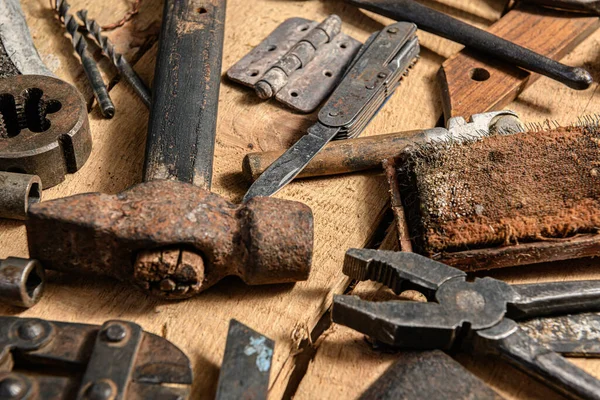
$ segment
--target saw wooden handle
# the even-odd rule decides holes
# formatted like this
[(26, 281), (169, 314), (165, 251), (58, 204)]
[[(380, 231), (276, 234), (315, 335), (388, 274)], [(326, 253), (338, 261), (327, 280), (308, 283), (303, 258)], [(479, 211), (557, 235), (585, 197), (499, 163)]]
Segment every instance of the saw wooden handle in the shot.
[[(300, 178), (339, 174), (360, 171), (380, 167), (382, 160), (398, 155), (408, 146), (425, 140), (424, 130), (416, 130), (405, 132), (393, 133), (331, 142), (323, 150), (317, 154), (298, 176)], [(277, 151), (250, 153), (244, 158), (243, 165), (244, 174), (252, 181), (256, 180), (284, 151)]]
[[(539, 75), (499, 61), (495, 59), (486, 58), (472, 51), (466, 49), (453, 56), (443, 63), (438, 75), (441, 88), (446, 119), (457, 116), (467, 117), (474, 114), (501, 109), (517, 97), (519, 93), (539, 78)], [(553, 59), (561, 59), (600, 26), (598, 17), (592, 17), (529, 6), (519, 6), (509, 12), (489, 28), (489, 32)]]

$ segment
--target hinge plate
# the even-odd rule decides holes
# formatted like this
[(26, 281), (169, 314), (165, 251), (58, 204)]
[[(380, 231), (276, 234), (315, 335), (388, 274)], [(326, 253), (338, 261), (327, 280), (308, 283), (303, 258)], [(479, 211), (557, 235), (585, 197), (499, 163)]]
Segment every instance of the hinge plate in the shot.
[[(331, 93), (343, 76), (346, 68), (360, 48), (361, 43), (351, 37), (340, 32), (329, 42), (318, 48), (313, 59), (305, 66), (295, 71), (290, 77), (286, 85), (278, 91), (275, 97), (278, 101), (298, 111), (308, 113), (314, 111)], [(297, 43), (320, 23), (302, 18), (292, 18), (286, 20), (280, 25), (256, 47), (228, 70), (227, 76), (232, 80), (252, 88), (260, 80), (265, 72), (278, 61)]]

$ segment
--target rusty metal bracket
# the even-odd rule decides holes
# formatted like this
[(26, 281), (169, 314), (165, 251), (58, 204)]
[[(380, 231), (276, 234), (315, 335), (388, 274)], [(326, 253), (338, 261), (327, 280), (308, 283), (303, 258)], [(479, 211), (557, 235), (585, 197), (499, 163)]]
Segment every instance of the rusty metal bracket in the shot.
[(273, 97), (278, 101), (297, 111), (309, 113), (315, 110), (331, 93), (340, 81), (347, 67), (361, 46), (360, 42), (347, 35), (340, 32), (341, 24), (339, 17), (333, 15), (320, 23), (302, 18), (289, 18), (280, 25), (256, 47), (228, 70), (227, 75), (229, 79), (247, 86), (255, 88), (259, 97), (265, 99)]
[(187, 399), (191, 388), (192, 372), (189, 360), (185, 354), (174, 345), (165, 339), (143, 331), (139, 325), (125, 321), (108, 321), (101, 326), (50, 321), (38, 319), (11, 317), (0, 317), (0, 399), (36, 399), (55, 400), (67, 398), (88, 399)]

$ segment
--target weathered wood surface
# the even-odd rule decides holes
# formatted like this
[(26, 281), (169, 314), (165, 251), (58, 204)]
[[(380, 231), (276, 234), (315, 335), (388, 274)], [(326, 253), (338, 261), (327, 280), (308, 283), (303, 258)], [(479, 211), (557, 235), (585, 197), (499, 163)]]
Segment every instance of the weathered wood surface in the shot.
[[(479, 113), (502, 108), (507, 105), (524, 89), (535, 82), (541, 76), (501, 62), (493, 65), (485, 64), (488, 59), (468, 50), (463, 50), (443, 63), (440, 75), (445, 113), (446, 118), (457, 116), (467, 117), (474, 113)], [(488, 29), (492, 33), (554, 59), (559, 59), (568, 54), (583, 40), (598, 28), (600, 21), (598, 17), (585, 15), (574, 18), (570, 14), (560, 11), (521, 6), (510, 11), (499, 21)], [(474, 76), (475, 70), (479, 76)]]
[[(301, 377), (297, 398), (356, 398), (394, 359), (393, 355), (372, 352), (360, 336), (340, 326), (320, 337), (314, 360), (304, 375), (300, 347), (331, 303), (332, 294), (343, 292), (349, 282), (340, 271), (346, 248), (365, 246), (371, 239), (388, 205), (387, 186), (382, 173), (368, 173), (300, 181), (287, 186), (278, 196), (302, 201), (312, 207), (315, 217), (315, 250), (313, 271), (308, 281), (294, 285), (249, 288), (233, 278), (225, 281), (195, 299), (176, 303), (160, 302), (114, 280), (62, 275), (51, 272), (46, 297), (28, 312), (0, 306), (0, 313), (99, 324), (108, 319), (130, 319), (178, 344), (192, 360), (195, 373), (194, 398), (210, 398), (214, 396), (229, 320), (234, 317), (277, 341), (272, 371), (270, 398), (281, 398), (284, 392), (291, 393)], [(242, 156), (251, 151), (281, 150), (292, 144), (317, 117), (293, 114), (274, 102), (260, 102), (249, 89), (224, 81), (221, 88), (212, 190), (235, 202), (240, 200), (248, 186), (241, 173)], [(141, 180), (148, 111), (125, 83), (116, 83), (110, 91), (118, 111), (112, 120), (103, 120), (96, 105), (91, 108), (90, 116), (94, 147), (91, 158), (81, 171), (67, 178), (65, 182), (45, 192), (45, 200), (90, 191), (116, 193)], [(223, 70), (227, 69), (287, 17), (297, 16), (319, 20), (335, 12), (344, 20), (344, 31), (361, 40), (391, 21), (356, 10), (340, 1), (229, 0), (227, 8)], [(459, 50), (460, 46), (419, 31), (422, 47), (421, 60), (396, 94), (370, 125), (364, 135), (395, 132), (433, 126), (441, 116), (442, 108), (435, 75), (443, 60)], [(75, 84), (91, 102), (92, 95), (70, 43), (45, 0), (21, 0), (36, 44), (47, 65), (64, 79)], [(597, 85), (584, 92), (575, 92), (542, 77), (511, 106), (527, 120), (556, 119), (564, 124), (599, 107), (600, 96), (594, 96)], [(141, 11), (132, 21), (109, 35), (146, 81), (152, 81), (162, 6), (161, 0), (144, 0)], [(460, 358), (473, 371), (515, 397), (552, 397), (544, 388), (496, 364)], [(503, 0), (443, 0), (444, 5), (430, 1), (425, 2), (480, 26), (487, 26), (500, 16)], [(509, 271), (496, 274), (510, 281), (589, 278), (599, 276), (592, 261), (567, 268), (534, 268), (525, 272)], [(119, 20), (131, 4), (125, 0), (71, 0), (72, 11), (88, 7), (90, 16), (105, 24)], [(24, 229), (20, 222), (0, 222), (0, 257), (28, 255)], [(591, 66), (596, 79), (600, 78), (598, 66), (600, 34), (590, 37), (564, 60), (570, 64)], [(117, 72), (95, 51), (106, 80), (112, 80)], [(600, 363), (584, 361), (586, 369), (600, 377)]]

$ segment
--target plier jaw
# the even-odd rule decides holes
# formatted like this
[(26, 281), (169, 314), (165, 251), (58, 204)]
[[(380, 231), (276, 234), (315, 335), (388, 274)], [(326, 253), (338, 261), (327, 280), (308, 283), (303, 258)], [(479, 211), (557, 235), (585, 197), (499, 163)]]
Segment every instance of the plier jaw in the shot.
[(351, 249), (346, 253), (344, 272), (352, 278), (359, 280), (372, 280), (382, 283), (397, 293), (410, 289), (417, 289), (425, 294), (429, 302), (388, 301), (384, 302), (365, 301), (355, 296), (335, 295), (332, 313), (333, 321), (355, 329), (385, 344), (404, 349), (462, 349), (470, 352), (496, 355), (562, 393), (574, 398), (600, 399), (600, 382), (526, 334), (514, 320), (600, 310), (600, 281), (560, 282), (520, 285), (511, 285), (489, 277), (467, 283), (464, 272), (413, 253), (360, 249)]

